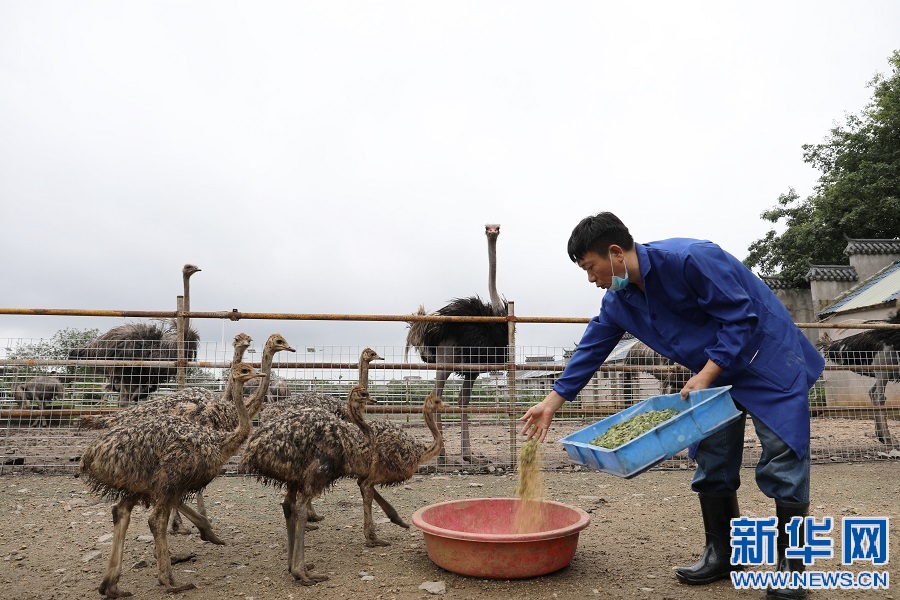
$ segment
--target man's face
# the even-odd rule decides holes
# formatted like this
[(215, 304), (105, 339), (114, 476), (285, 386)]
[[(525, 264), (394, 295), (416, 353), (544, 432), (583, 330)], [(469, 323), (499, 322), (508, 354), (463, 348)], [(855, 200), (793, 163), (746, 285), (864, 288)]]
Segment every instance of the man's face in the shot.
[(576, 262), (587, 274), (589, 282), (600, 288), (606, 289), (610, 288), (612, 275), (610, 260), (608, 256), (602, 256), (594, 251), (587, 251), (584, 256)]

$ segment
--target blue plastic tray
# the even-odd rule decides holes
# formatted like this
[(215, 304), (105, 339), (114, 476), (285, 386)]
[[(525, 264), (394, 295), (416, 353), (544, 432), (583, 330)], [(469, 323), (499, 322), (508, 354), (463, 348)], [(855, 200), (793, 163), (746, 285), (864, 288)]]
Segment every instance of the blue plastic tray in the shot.
[[(683, 400), (679, 393), (651, 397), (583, 429), (560, 439), (571, 461), (625, 478), (631, 478), (687, 448), (739, 418), (742, 414), (735, 406), (729, 392), (731, 386), (705, 389), (690, 393), (687, 400)], [(628, 420), (638, 414), (654, 410), (678, 409), (679, 414), (614, 450), (591, 445), (590, 441), (603, 434), (612, 426)]]

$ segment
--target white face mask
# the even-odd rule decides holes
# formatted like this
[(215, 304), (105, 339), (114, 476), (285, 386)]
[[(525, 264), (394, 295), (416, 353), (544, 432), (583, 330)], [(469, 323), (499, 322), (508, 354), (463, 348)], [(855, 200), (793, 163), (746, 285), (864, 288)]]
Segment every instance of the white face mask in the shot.
[(613, 267), (613, 262), (611, 257), (611, 253), (608, 254), (610, 261), (612, 275), (611, 282), (609, 289), (613, 291), (617, 291), (625, 289), (629, 284), (629, 276), (626, 263), (625, 268), (625, 274), (624, 279), (615, 275)]

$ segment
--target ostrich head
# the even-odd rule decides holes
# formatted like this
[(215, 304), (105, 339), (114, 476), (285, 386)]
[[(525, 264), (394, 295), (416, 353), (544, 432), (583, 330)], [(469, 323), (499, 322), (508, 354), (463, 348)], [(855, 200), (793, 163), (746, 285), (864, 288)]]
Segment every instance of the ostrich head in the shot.
[(374, 360), (384, 360), (375, 351), (367, 347), (361, 353), (358, 366), (359, 372), (359, 380), (358, 384), (367, 390), (368, 384), (368, 374), (370, 362)]
[(232, 367), (232, 375), (237, 382), (244, 383), (252, 379), (261, 378), (266, 378), (265, 374), (258, 371), (251, 365), (247, 363), (241, 362)]
[(285, 350), (292, 352), (297, 351), (279, 334), (274, 334), (269, 337), (266, 344), (267, 348), (270, 348), (272, 353)]
[(296, 352), (287, 341), (280, 333), (273, 333), (266, 342), (266, 344), (273, 348), (277, 348), (276, 352), (277, 351), (285, 350), (289, 350), (292, 352)]
[(496, 240), (499, 235), (500, 231), (500, 224), (485, 224), (485, 234), (489, 240)]
[(423, 404), (423, 412), (433, 413), (438, 412), (443, 409), (443, 402), (441, 397), (431, 392), (426, 398)]
[[(186, 312), (190, 312), (190, 296), (189, 281), (191, 276), (195, 273), (200, 271), (201, 269), (195, 265), (188, 263), (182, 267), (183, 279), (183, 291), (184, 309)], [(185, 336), (187, 336), (189, 327), (189, 320), (185, 319)]]
[(374, 360), (383, 360), (383, 358), (377, 354), (377, 352), (372, 349), (367, 347), (362, 352), (360, 358), (362, 362), (368, 363)]
[(362, 386), (356, 384), (350, 391), (348, 397), (348, 405), (355, 411), (360, 413), (364, 412), (366, 404), (371, 401), (369, 392)]
[(252, 340), (250, 336), (244, 333), (240, 333), (235, 336), (233, 343), (233, 347), (237, 350), (245, 351), (251, 346)]

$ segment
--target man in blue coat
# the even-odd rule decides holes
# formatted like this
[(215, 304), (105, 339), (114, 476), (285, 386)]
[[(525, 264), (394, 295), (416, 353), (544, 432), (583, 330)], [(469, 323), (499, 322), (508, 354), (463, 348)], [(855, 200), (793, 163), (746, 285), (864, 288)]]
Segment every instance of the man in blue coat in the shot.
[[(810, 430), (808, 394), (824, 368), (824, 359), (795, 325), (788, 311), (767, 285), (735, 258), (711, 241), (677, 238), (642, 244), (635, 243), (626, 226), (614, 214), (605, 212), (583, 219), (574, 229), (567, 245), (570, 259), (587, 272), (589, 282), (609, 291), (603, 297), (600, 313), (590, 321), (575, 352), (547, 397), (524, 413), (522, 434), (544, 441), (554, 414), (566, 401), (573, 401), (627, 331), (662, 355), (687, 367), (693, 374), (680, 393), (685, 399), (691, 391), (730, 384), (732, 398), (752, 419), (763, 449), (756, 471), (756, 482), (763, 493), (774, 500), (780, 529), (777, 539), (778, 569), (801, 571), (802, 561), (784, 558), (789, 539), (784, 526), (795, 516), (806, 517), (809, 504), (809, 450)], [(690, 487), (698, 492), (707, 544), (697, 564), (675, 569), (679, 580), (688, 584), (706, 584), (726, 577), (739, 566), (730, 565), (730, 520), (740, 516), (737, 501), (744, 436), (745, 417), (698, 443), (694, 455), (697, 467)], [(806, 598), (806, 589), (769, 589), (768, 598)]]

